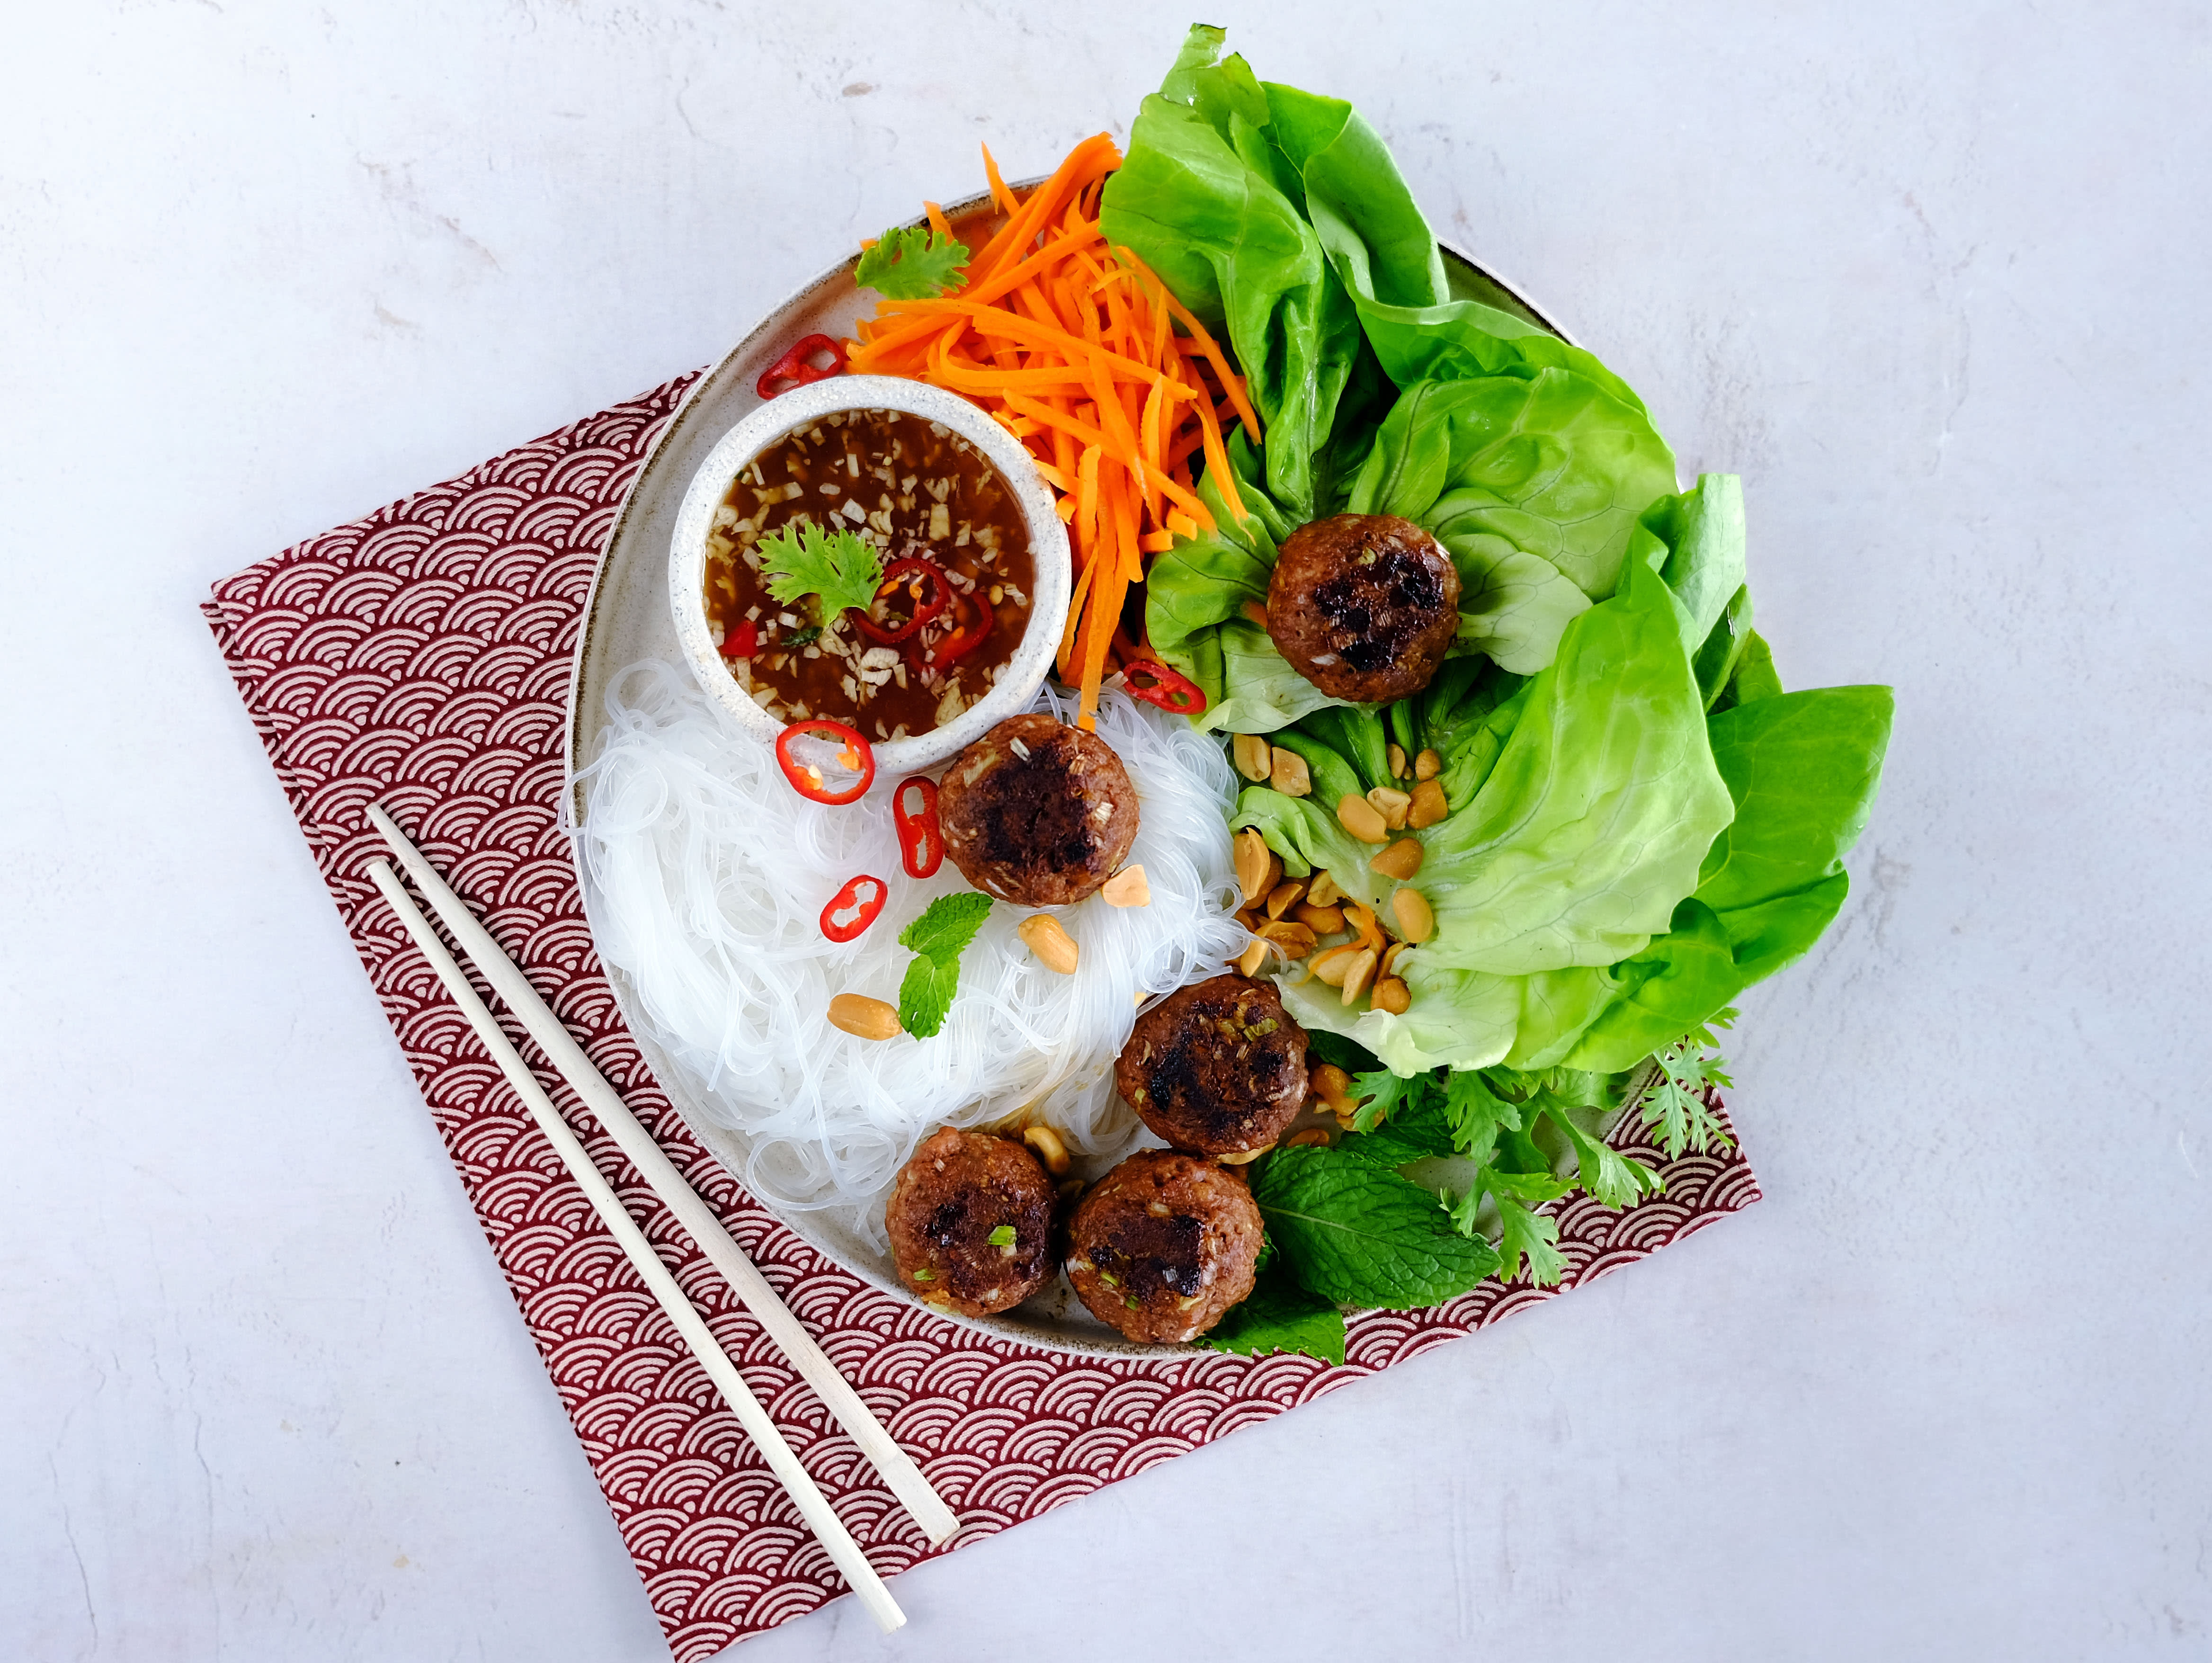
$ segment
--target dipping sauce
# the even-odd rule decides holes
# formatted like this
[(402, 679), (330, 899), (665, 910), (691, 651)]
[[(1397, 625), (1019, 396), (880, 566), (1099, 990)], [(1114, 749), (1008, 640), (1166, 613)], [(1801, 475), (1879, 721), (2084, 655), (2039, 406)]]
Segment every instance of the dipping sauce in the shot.
[[(835, 412), (769, 446), (737, 478), (717, 510), (708, 538), (703, 601), (727, 670), (772, 716), (787, 722), (816, 716), (841, 721), (879, 740), (915, 736), (951, 722), (993, 685), (1023, 638), (1030, 618), (1035, 563), (1018, 498), (979, 449), (943, 425), (902, 411), (873, 409)], [(862, 628), (858, 608), (820, 618), (811, 595), (787, 604), (773, 599), (762, 572), (761, 539), (810, 521), (826, 533), (846, 529), (872, 544), (887, 576), (867, 616), (881, 642)], [(944, 580), (911, 566), (896, 576), (901, 561), (927, 561)], [(935, 612), (913, 629), (916, 612)]]

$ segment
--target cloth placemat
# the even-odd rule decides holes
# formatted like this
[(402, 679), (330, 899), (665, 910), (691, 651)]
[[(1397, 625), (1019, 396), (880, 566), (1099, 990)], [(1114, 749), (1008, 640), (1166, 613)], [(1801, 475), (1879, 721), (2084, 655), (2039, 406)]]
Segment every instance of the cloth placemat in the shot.
[[(362, 811), (385, 802), (482, 919), (963, 1521), (950, 1550), (1454, 1338), (1639, 1258), (1758, 1199), (1756, 1179), (1740, 1151), (1668, 1161), (1627, 1127), (1614, 1140), (1662, 1169), (1665, 1194), (1617, 1215), (1576, 1196), (1555, 1213), (1570, 1270), (1558, 1289), (1492, 1282), (1437, 1310), (1354, 1318), (1344, 1367), (1292, 1356), (1113, 1362), (1075, 1358), (983, 1335), (872, 1288), (804, 1246), (692, 1139), (641, 1062), (593, 948), (560, 807), (566, 696), (582, 608), (623, 496), (695, 376), (688, 375), (259, 563), (217, 584), (204, 610), (615, 1517), (676, 1660), (697, 1660), (843, 1593), (842, 1578), (362, 870), (382, 849)], [(880, 1573), (902, 1571), (933, 1552), (868, 1465), (557, 1076), (538, 1073)]]

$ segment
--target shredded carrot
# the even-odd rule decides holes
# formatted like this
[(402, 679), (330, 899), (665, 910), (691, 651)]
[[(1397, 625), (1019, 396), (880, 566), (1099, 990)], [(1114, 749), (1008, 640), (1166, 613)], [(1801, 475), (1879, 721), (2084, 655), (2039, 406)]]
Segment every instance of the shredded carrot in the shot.
[[(858, 326), (847, 357), (853, 371), (916, 377), (970, 398), (1024, 443), (1054, 496), (1071, 543), (1073, 593), (1057, 657), (1060, 677), (1080, 690), (1079, 725), (1091, 728), (1109, 661), (1123, 666), (1142, 654), (1121, 622), (1124, 605), (1152, 557), (1214, 527), (1215, 519), (1196, 491), (1195, 466), (1209, 468), (1232, 515), (1244, 517), (1222, 430), (1233, 416), (1257, 445), (1261, 424), (1228, 354), (1138, 258), (1105, 241), (1097, 221), (1104, 184), (1121, 159), (1109, 136), (1099, 133), (1075, 146), (1046, 181), (1023, 195), (1007, 187), (987, 148), (984, 169), (1000, 225), (969, 260), (963, 285), (936, 298), (885, 302)], [(932, 228), (952, 235), (940, 209), (927, 204)]]

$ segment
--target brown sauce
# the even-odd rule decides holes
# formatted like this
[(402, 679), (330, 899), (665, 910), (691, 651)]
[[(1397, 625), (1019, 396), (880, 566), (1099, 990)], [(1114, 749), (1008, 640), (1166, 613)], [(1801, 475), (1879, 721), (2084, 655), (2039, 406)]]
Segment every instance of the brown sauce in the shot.
[[(985, 694), (1020, 643), (1030, 618), (1035, 570), (1026, 525), (1013, 492), (977, 448), (942, 425), (902, 412), (878, 409), (836, 412), (769, 447), (734, 481), (716, 513), (709, 535), (703, 594), (708, 621), (730, 673), (769, 714), (784, 722), (823, 717), (845, 722), (877, 740), (913, 736), (945, 724)], [(945, 573), (951, 599), (940, 614), (896, 643), (879, 643), (860, 630), (853, 612), (818, 618), (812, 596), (786, 604), (774, 600), (761, 573), (760, 540), (805, 521), (828, 531), (848, 529), (872, 544), (887, 573), (901, 558), (926, 558)], [(872, 621), (893, 632), (912, 618), (910, 592), (895, 586), (870, 609)], [(750, 657), (730, 655), (749, 623), (754, 634)], [(946, 660), (944, 652), (986, 630), (974, 647)], [(933, 584), (923, 582), (924, 602), (934, 596)]]

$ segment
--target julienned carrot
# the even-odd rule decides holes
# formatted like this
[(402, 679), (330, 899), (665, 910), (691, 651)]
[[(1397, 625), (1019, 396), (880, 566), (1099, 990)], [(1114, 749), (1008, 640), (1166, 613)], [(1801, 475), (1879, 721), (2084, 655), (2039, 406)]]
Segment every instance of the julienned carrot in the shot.
[[(1146, 558), (1215, 525), (1191, 473), (1198, 459), (1216, 472), (1224, 501), (1238, 519), (1244, 515), (1221, 431), (1231, 412), (1259, 442), (1259, 420), (1225, 352), (1131, 251), (1107, 244), (1098, 226), (1099, 194), (1121, 157), (1103, 133), (1079, 143), (1045, 182), (1022, 197), (1006, 187), (987, 149), (985, 170), (1003, 225), (969, 259), (963, 285), (936, 298), (886, 302), (858, 327), (847, 358), (852, 370), (916, 377), (964, 394), (993, 415), (1025, 445), (1054, 490), (1073, 545), (1076, 573), (1059, 656), (1060, 677), (1080, 689), (1079, 724), (1091, 728), (1109, 654), (1125, 662), (1149, 650), (1122, 630), (1121, 616), (1130, 588), (1143, 582)], [(940, 210), (931, 208), (930, 224), (950, 234)]]

